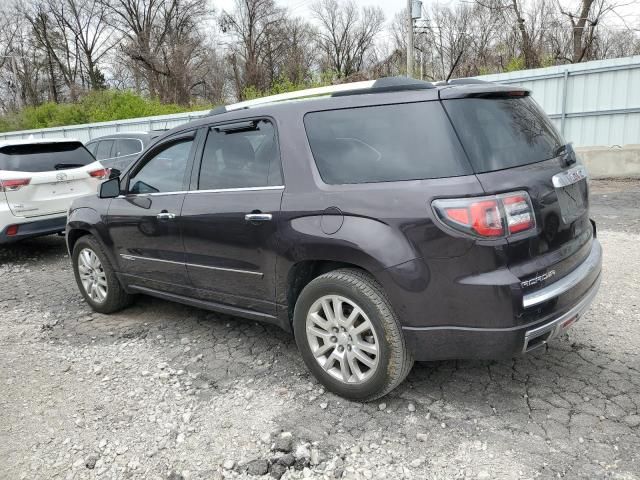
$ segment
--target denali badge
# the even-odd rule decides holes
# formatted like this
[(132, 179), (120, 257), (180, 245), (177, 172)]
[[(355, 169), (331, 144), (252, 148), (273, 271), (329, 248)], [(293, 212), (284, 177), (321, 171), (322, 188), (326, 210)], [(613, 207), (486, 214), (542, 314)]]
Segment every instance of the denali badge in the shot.
[(532, 286), (544, 281), (545, 281), (552, 277), (556, 274), (555, 270), (550, 270), (550, 271), (532, 278), (525, 281), (521, 282), (521, 286), (524, 288)]

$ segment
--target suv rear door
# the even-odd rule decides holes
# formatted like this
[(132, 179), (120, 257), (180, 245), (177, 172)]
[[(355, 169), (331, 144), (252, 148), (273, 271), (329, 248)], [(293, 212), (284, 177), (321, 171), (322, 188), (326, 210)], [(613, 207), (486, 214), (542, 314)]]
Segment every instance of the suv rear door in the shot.
[(252, 119), (242, 122), (212, 127), (208, 129), (200, 163), (194, 169), (191, 189), (185, 197), (181, 219), (187, 268), (192, 285), (197, 289), (197, 295), (202, 299), (248, 310), (259, 315), (275, 316), (275, 245), (283, 188), (279, 151), (273, 122), (265, 119)]
[(65, 142), (38, 143), (10, 145), (0, 148), (0, 180), (13, 183), (12, 187), (2, 189), (13, 215), (21, 217), (32, 217), (57, 214), (65, 214), (72, 200), (77, 197), (96, 193), (98, 182), (106, 177), (106, 173), (101, 165), (79, 141)]

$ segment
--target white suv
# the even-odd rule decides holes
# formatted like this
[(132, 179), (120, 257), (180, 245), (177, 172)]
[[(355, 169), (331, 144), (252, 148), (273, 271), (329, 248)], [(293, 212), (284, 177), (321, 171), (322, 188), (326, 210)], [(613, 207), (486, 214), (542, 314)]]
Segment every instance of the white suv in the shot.
[(67, 211), (73, 199), (86, 195), (95, 193), (100, 183), (109, 176), (109, 170), (104, 168), (79, 141), (65, 138), (63, 139), (30, 139), (10, 141), (0, 141), (0, 244), (7, 243), (30, 237), (64, 232)]

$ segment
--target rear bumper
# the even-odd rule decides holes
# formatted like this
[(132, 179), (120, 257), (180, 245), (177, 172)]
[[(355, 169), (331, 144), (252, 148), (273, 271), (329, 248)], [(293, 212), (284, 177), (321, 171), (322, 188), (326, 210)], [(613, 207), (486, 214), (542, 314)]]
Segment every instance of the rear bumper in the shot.
[[(421, 361), (455, 359), (488, 359), (509, 358), (516, 354), (530, 352), (544, 346), (551, 340), (562, 334), (580, 318), (588, 308), (598, 291), (601, 279), (602, 249), (595, 238), (591, 253), (583, 263), (575, 270), (576, 274), (567, 277), (572, 281), (557, 282), (535, 292), (537, 302), (531, 303), (533, 296), (528, 298), (531, 309), (541, 312), (529, 317), (530, 321), (523, 325), (501, 328), (464, 327), (450, 326), (420, 327), (404, 326), (403, 331), (408, 348), (413, 352), (415, 359)], [(566, 298), (573, 298), (568, 305)], [(573, 299), (576, 291), (579, 298)], [(524, 303), (527, 298), (526, 294), (522, 299)], [(540, 304), (545, 307), (538, 310)]]
[[(0, 244), (6, 244), (29, 238), (62, 232), (65, 230), (66, 222), (66, 215), (56, 217), (22, 223), (17, 223), (4, 226), (0, 232)], [(18, 225), (18, 232), (14, 235), (7, 235), (7, 229), (12, 225)]]

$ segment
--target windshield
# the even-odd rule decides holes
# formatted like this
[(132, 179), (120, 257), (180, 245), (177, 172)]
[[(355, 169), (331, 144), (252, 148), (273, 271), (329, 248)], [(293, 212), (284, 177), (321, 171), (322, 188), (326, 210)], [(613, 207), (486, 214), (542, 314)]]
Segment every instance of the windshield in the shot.
[(94, 162), (94, 158), (80, 142), (58, 142), (54, 143), (27, 144), (5, 146), (0, 149), (0, 170), (10, 171), (37, 172), (60, 170), (82, 167)]
[(448, 100), (443, 102), (476, 173), (481, 173), (520, 166), (551, 159), (558, 155), (564, 142), (552, 123), (531, 97), (504, 98), (493, 98), (471, 98)]

